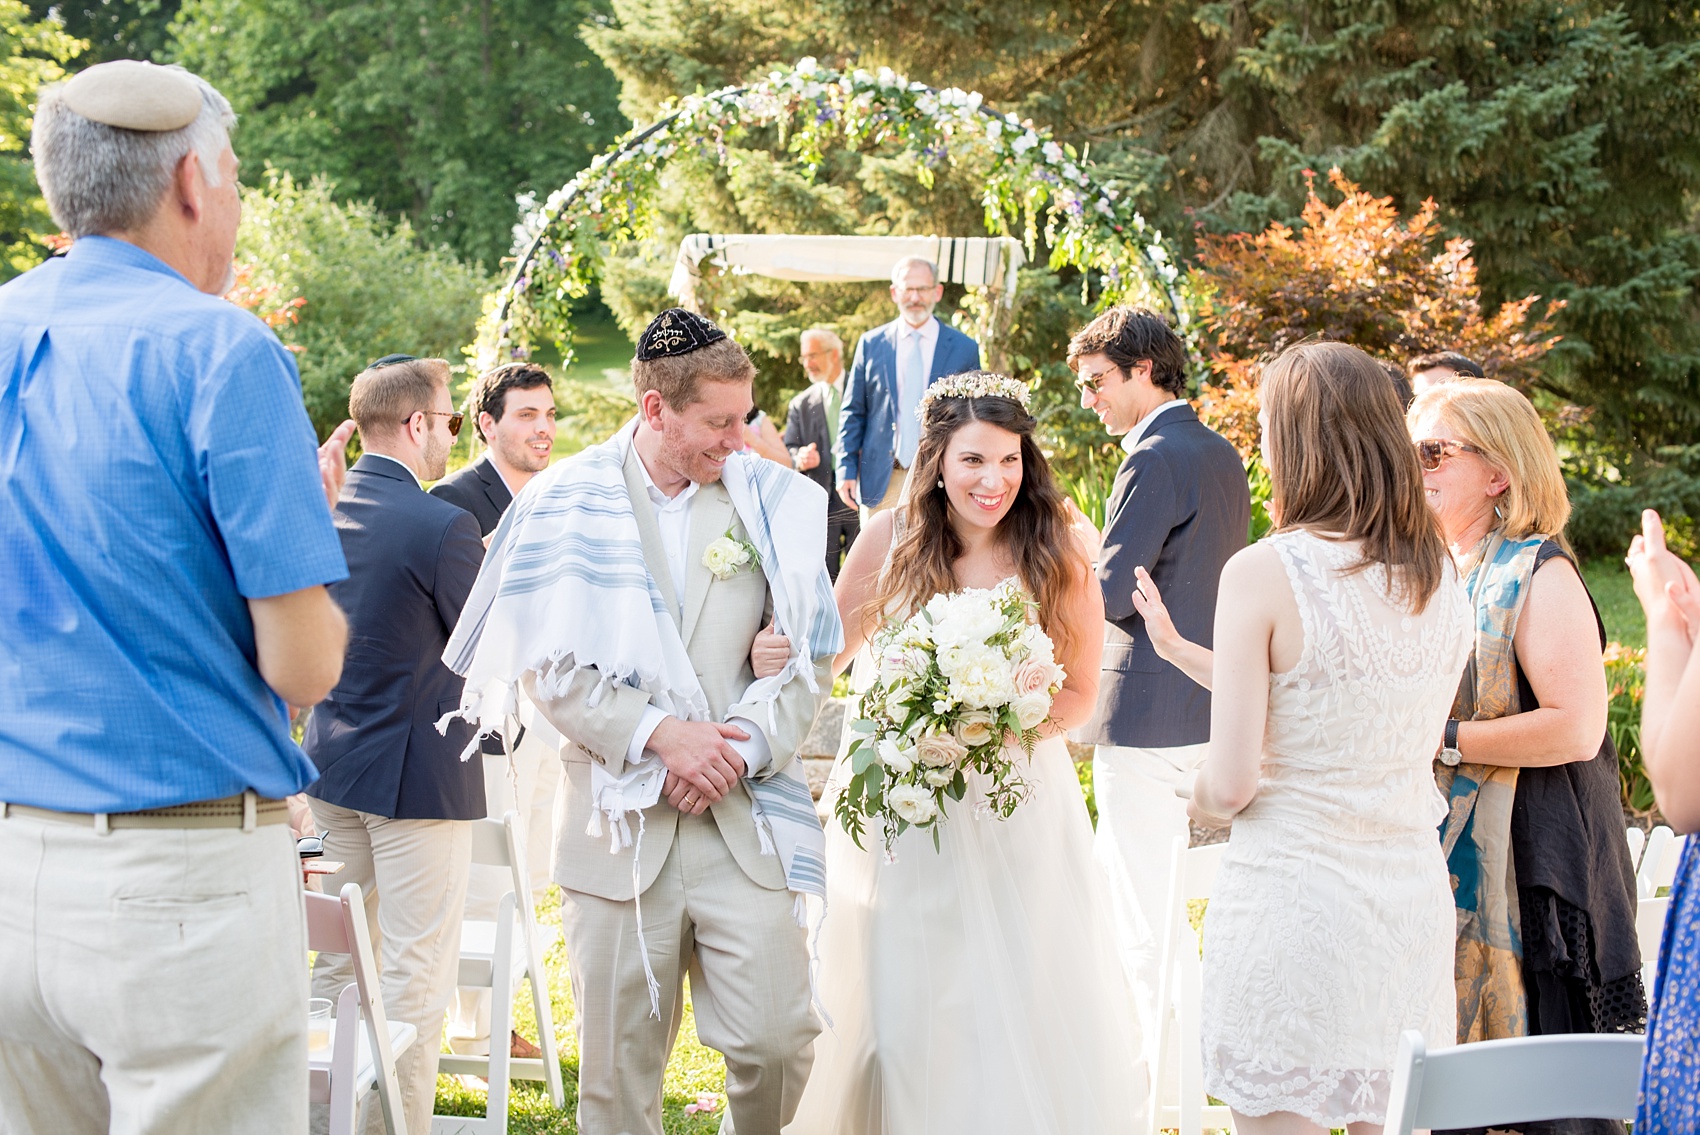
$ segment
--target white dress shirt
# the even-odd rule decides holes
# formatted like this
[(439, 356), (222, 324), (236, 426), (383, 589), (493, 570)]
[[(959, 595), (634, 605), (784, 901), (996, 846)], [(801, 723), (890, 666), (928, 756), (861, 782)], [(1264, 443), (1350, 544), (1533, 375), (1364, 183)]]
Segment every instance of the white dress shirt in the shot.
[[(694, 481), (672, 497), (668, 497), (657, 487), (640, 457), (638, 462), (647, 494), (654, 511), (675, 595), (682, 604), (689, 567), (687, 562), (691, 506), (700, 486)], [(743, 758), (748, 774), (754, 775), (765, 769), (772, 759), (766, 736), (755, 723), (743, 718), (731, 718), (727, 723), (736, 725), (749, 735), (749, 740), (728, 739), (728, 744)], [(626, 762), (633, 765), (642, 761), (647, 743), (657, 726), (671, 715), (650, 704), (646, 707), (627, 750)]]
[(1125, 452), (1131, 454), (1157, 417), (1174, 407), (1189, 405), (1185, 399), (1172, 399), (1159, 406), (1137, 422), (1122, 439), (1121, 446)]

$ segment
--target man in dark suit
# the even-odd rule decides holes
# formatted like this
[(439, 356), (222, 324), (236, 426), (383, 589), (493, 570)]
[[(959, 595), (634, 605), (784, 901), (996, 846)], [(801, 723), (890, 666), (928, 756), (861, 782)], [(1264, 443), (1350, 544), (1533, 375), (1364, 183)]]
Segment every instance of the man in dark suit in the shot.
[[(303, 746), (321, 774), (308, 796), (329, 857), (346, 863), (338, 883), (358, 882), (376, 913), (384, 1005), (390, 1018), (415, 1025), (420, 1037), (396, 1062), (408, 1132), (423, 1135), (430, 1129), (444, 1012), (455, 983), (462, 911), (470, 863), (470, 821), (486, 814), (482, 763), (460, 760), (472, 737), (472, 726), (456, 720), (442, 735), (436, 721), (459, 707), (463, 682), (440, 659), (482, 563), (483, 545), (473, 516), (424, 492), (420, 482), (440, 476), (462, 416), (452, 411), (445, 360), (389, 356), (355, 377), (349, 404), (365, 453), (350, 471), (333, 514), (350, 576), (331, 591), (350, 621), (350, 644), (340, 681), (311, 715)], [(331, 997), (353, 976), (347, 957), (320, 955), (314, 970), (314, 995)]]
[(1250, 503), (1246, 473), (1234, 446), (1200, 422), (1186, 399), (1187, 360), (1183, 342), (1162, 319), (1146, 311), (1118, 306), (1103, 313), (1070, 340), (1068, 357), (1084, 407), (1095, 411), (1110, 434), (1123, 436), (1124, 459), (1107, 502), (1098, 570), (1108, 619), (1097, 711), (1077, 739), (1096, 745), (1094, 779), (1099, 815), (1094, 847), (1109, 876), (1118, 935), (1148, 1038), (1155, 1038), (1155, 989), (1172, 844), (1189, 833), (1185, 805), (1174, 789), (1203, 760), (1210, 734), (1210, 693), (1157, 655), (1133, 601), (1137, 568), (1149, 571), (1180, 634), (1193, 642), (1211, 645), (1219, 578), (1224, 564), (1247, 540)]
[(980, 368), (979, 346), (974, 339), (941, 323), (932, 313), (943, 294), (936, 265), (920, 257), (906, 257), (894, 266), (890, 293), (900, 318), (865, 333), (858, 342), (843, 401), (837, 474), (839, 493), (847, 505), (864, 509), (863, 517), (898, 503), (919, 441), (919, 425), (914, 412), (926, 387), (939, 377)]
[(842, 340), (828, 328), (818, 327), (803, 331), (800, 340), (800, 358), (811, 385), (793, 398), (788, 409), (784, 439), (795, 469), (827, 489), (829, 504), (827, 523), (826, 561), (829, 574), (835, 582), (843, 559), (860, 531), (859, 512), (835, 494), (833, 482), (842, 406)]
[(501, 365), (480, 376), (467, 401), (479, 435), (489, 448), (483, 456), (433, 486), (430, 493), (474, 514), (484, 537), (493, 532), (511, 501), (532, 478), (548, 466), (555, 437), (557, 409), (549, 373), (535, 364), (520, 362)]
[[(520, 490), (548, 466), (556, 432), (557, 409), (549, 373), (536, 363), (516, 362), (500, 365), (479, 376), (466, 402), (487, 451), (482, 457), (434, 485), (429, 493), (471, 512), (487, 540)], [(549, 886), (555, 835), (552, 816), (563, 773), (558, 757), (559, 733), (526, 700), (516, 708), (522, 727), (509, 743), (500, 735), (487, 736), (482, 743), (485, 791), (490, 815), (499, 818), (512, 809), (519, 816), (536, 903), (542, 901)], [(449, 1043), (455, 1053), (488, 1055), (490, 994), (488, 989), (457, 988), (450, 1016)], [(507, 870), (474, 865), (469, 878), (465, 908), (467, 919), (494, 921), (501, 898), (510, 888)], [(509, 1038), (512, 1056), (536, 1058), (539, 1050), (515, 1031)]]

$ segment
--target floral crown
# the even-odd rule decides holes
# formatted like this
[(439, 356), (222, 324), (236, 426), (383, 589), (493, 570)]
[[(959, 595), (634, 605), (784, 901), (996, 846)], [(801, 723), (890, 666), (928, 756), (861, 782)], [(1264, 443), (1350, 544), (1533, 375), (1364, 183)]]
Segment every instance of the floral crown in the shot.
[(929, 407), (934, 401), (947, 398), (977, 398), (994, 397), (1014, 400), (1025, 410), (1029, 407), (1030, 389), (1026, 384), (1010, 377), (984, 372), (971, 372), (942, 378), (928, 387), (916, 409), (916, 417), (924, 422)]

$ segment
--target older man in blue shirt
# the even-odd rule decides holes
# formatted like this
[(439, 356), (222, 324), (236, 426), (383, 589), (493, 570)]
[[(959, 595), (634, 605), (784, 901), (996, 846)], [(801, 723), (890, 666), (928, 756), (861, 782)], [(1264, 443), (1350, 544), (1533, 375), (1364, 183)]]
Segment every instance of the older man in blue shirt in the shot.
[(323, 586), (347, 575), (326, 500), (340, 480), (341, 430), (316, 459), (292, 358), (260, 321), (225, 301), (240, 205), (226, 99), (188, 72), (126, 61), (98, 66), (42, 96), (32, 139), (38, 177), (54, 217), (76, 240), (70, 251), (0, 288), (0, 863), (0, 1130), (11, 1132), (297, 1132), (306, 1128), (306, 947), (298, 870), (282, 799), (311, 782), (315, 770), (291, 740), (286, 705), (318, 702), (339, 675), (346, 626)]

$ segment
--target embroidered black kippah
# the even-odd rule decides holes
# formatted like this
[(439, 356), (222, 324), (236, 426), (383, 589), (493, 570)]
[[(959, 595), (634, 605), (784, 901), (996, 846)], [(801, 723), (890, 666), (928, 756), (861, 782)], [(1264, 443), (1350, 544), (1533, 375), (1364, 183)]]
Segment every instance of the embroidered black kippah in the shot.
[(686, 354), (727, 338), (727, 334), (713, 323), (697, 314), (681, 308), (671, 308), (660, 313), (648, 326), (639, 340), (636, 357), (640, 362)]

